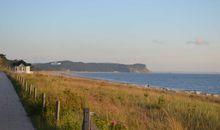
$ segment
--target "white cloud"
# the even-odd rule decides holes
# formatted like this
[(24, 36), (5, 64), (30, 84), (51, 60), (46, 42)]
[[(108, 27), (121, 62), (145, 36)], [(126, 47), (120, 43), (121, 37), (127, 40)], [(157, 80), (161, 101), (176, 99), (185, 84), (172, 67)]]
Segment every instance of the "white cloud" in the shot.
[(202, 38), (196, 38), (198, 39), (192, 41), (188, 41), (185, 43), (189, 44), (202, 45), (208, 45), (210, 43)]

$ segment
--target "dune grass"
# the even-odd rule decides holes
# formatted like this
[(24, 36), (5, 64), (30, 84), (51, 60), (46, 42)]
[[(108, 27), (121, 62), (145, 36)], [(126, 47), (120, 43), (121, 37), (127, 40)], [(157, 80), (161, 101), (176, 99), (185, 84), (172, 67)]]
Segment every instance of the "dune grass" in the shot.
[[(105, 81), (96, 80), (74, 77), (74, 78), (59, 76), (48, 75), (39, 73), (29, 75), (25, 74), (20, 75), (30, 84), (31, 84), (38, 89), (38, 100), (34, 101), (29, 95), (19, 88), (21, 84), (15, 80), (15, 75), (11, 73), (11, 79), (16, 87), (19, 94), (24, 105), (36, 128), (40, 130), (50, 130), (54, 129), (54, 120), (55, 102), (58, 97), (61, 102), (61, 110), (60, 121), (58, 129), (65, 130), (80, 130), (82, 123), (82, 109), (88, 107), (96, 114), (92, 116), (92, 120), (100, 130), (176, 130), (220, 130), (220, 97), (215, 97), (172, 92), (166, 91), (162, 91), (151, 89), (138, 88), (130, 85), (125, 84), (113, 83)], [(41, 105), (40, 94), (44, 92), (46, 93), (47, 105), (46, 111), (43, 117), (41, 115)]]

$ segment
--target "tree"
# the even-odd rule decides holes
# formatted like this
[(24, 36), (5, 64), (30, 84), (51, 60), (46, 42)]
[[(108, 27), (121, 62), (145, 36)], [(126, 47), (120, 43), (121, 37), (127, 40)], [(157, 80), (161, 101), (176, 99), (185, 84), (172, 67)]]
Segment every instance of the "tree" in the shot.
[(0, 58), (5, 58), (6, 56), (4, 54), (0, 54)]
[(7, 65), (7, 60), (6, 55), (2, 54), (0, 54), (0, 67), (6, 67)]

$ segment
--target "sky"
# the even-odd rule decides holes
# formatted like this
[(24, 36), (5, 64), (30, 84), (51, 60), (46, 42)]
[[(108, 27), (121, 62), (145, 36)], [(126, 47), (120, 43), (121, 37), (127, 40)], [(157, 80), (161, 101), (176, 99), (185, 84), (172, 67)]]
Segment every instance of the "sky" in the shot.
[(179, 72), (220, 73), (220, 0), (84, 0), (80, 1), (74, 0), (0, 0), (0, 53), (6, 54), (9, 59), (23, 59), (28, 62), (35, 63), (62, 60), (66, 60), (88, 62), (105, 62), (130, 64), (137, 63), (144, 63), (151, 71), (160, 72)]

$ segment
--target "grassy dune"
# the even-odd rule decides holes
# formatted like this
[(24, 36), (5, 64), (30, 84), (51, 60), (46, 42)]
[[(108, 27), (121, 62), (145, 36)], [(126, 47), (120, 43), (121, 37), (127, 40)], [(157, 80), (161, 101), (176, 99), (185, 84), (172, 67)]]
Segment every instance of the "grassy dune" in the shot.
[[(89, 107), (92, 111), (96, 113), (92, 118), (92, 120), (100, 130), (122, 130), (126, 129), (133, 130), (205, 130), (220, 130), (220, 98), (218, 97), (205, 96), (181, 93), (177, 93), (150, 89), (137, 88), (129, 85), (116, 83), (112, 83), (105, 81), (94, 80), (74, 77), (74, 78), (59, 76), (55, 76), (37, 73), (35, 74), (27, 75), (23, 74), (21, 76), (34, 86), (38, 88), (39, 97), (37, 101), (33, 101), (33, 99), (18, 88), (17, 89), (24, 104), (35, 125), (39, 130), (50, 129), (54, 129), (54, 106), (56, 98), (59, 98), (61, 102), (61, 118), (59, 128), (63, 130), (80, 130), (82, 121), (82, 109), (85, 107)], [(40, 117), (40, 95), (42, 92), (46, 92), (47, 102), (47, 110), (44, 116), (44, 120)], [(12, 80), (17, 88), (20, 84), (15, 80), (15, 76), (12, 75)]]

